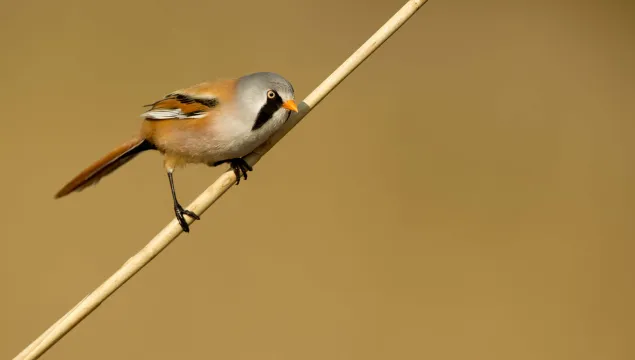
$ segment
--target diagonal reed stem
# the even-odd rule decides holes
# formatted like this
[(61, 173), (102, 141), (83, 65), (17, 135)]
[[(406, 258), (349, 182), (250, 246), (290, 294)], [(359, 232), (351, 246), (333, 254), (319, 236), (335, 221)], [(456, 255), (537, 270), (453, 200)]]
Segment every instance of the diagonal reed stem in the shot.
[[(182, 233), (182, 229), (175, 218), (143, 248), (110, 277), (49, 328), (13, 359), (15, 360), (30, 360), (39, 358), (119, 288), (146, 265)], [(253, 166), (279, 141), (335, 88), (392, 35), (425, 4), (428, 0), (410, 0), (396, 13), (311, 93), (307, 97), (299, 106), (299, 112), (290, 118), (282, 129), (275, 134), (246, 158), (249, 164)], [(236, 179), (233, 171), (227, 171), (222, 175), (190, 204), (187, 208), (200, 216), (204, 212), (229, 189), (234, 185)], [(193, 222), (192, 218), (186, 217), (189, 224)]]

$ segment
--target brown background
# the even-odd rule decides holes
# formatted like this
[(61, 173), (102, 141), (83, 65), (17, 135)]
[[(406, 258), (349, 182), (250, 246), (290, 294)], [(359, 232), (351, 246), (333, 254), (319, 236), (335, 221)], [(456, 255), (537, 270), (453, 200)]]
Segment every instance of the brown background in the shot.
[[(49, 359), (635, 359), (634, 210), (635, 30), (633, 1), (471, 1), (432, 0), (260, 162), (248, 180), (230, 191), (180, 238), (45, 355)], [(56, 201), (52, 195), (78, 171), (137, 131), (142, 106), (175, 89), (205, 80), (263, 70), (276, 71), (291, 79), (301, 100), (403, 4), (404, 0), (362, 1), (67, 1), (8, 1), (0, 11), (2, 46), (0, 77), (2, 183), (0, 275), (0, 359), (10, 359), (111, 274), (173, 217), (168, 185), (158, 153), (146, 153), (90, 190)], [(195, 165), (176, 174), (181, 201), (186, 205), (223, 171)]]

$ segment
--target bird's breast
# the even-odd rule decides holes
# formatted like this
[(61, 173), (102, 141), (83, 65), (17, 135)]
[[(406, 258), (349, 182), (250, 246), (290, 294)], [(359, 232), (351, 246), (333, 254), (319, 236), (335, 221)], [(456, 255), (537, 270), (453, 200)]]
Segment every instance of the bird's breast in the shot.
[[(265, 141), (284, 123), (287, 115), (282, 113), (275, 114), (270, 121), (259, 129), (253, 130), (254, 119), (244, 118), (233, 116), (219, 116), (213, 119), (199, 120), (168, 120), (174, 124), (169, 131), (165, 131), (163, 136), (159, 136), (155, 142), (158, 147), (165, 152), (179, 156), (183, 161), (191, 163), (212, 163), (223, 160), (242, 157), (248, 154)], [(192, 121), (189, 125), (184, 123)]]

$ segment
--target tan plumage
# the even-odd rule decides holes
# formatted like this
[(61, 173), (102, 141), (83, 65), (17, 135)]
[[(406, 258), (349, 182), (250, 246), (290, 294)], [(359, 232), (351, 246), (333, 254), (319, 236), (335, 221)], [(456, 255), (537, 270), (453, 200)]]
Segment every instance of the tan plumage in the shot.
[(117, 147), (81, 172), (77, 176), (71, 180), (60, 190), (55, 194), (55, 198), (60, 198), (69, 194), (75, 191), (80, 191), (91, 185), (95, 185), (102, 178), (111, 173), (118, 168), (131, 160), (141, 152), (150, 149), (149, 145), (142, 137), (136, 137)]
[[(231, 111), (236, 79), (200, 83), (188, 88), (178, 90), (168, 95), (164, 98), (154, 103), (146, 113), (163, 109), (178, 109), (184, 113), (199, 111), (205, 112), (205, 116), (201, 118), (183, 119), (171, 118), (158, 121), (145, 119), (142, 124), (140, 135), (155, 144), (160, 151), (172, 158), (172, 162), (181, 166), (188, 163), (198, 163), (205, 162), (204, 155), (206, 148), (204, 144), (208, 142), (213, 134), (205, 130), (211, 128), (211, 123), (219, 119), (223, 111)], [(198, 102), (185, 103), (177, 98), (170, 96), (184, 95), (204, 101), (212, 99), (217, 101), (216, 106), (207, 106)]]
[(101, 179), (146, 150), (157, 150), (164, 155), (164, 164), (170, 181), (176, 216), (184, 231), (190, 231), (183, 214), (198, 219), (197, 215), (181, 207), (176, 198), (172, 174), (175, 168), (191, 163), (202, 163), (213, 166), (228, 162), (236, 174), (238, 184), (241, 177), (247, 178), (247, 173), (251, 168), (242, 158), (263, 142), (285, 122), (292, 110), (297, 112), (292, 85), (279, 75), (272, 73), (253, 73), (240, 78), (205, 82), (175, 91), (149, 105), (149, 109), (144, 113), (139, 135), (116, 148), (78, 174), (55, 194), (56, 199), (98, 183)]

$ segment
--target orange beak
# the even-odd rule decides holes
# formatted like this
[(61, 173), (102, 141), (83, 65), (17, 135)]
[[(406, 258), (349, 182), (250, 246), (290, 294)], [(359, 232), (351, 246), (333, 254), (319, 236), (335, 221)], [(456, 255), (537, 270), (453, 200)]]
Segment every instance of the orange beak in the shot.
[(298, 112), (298, 108), (294, 100), (289, 100), (285, 102), (282, 105), (283, 108), (290, 110), (297, 113)]

